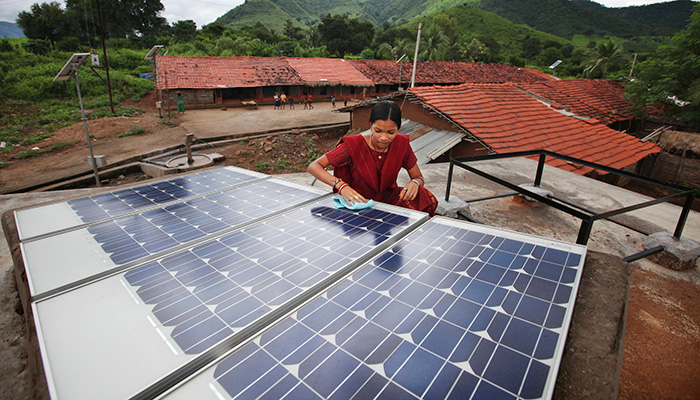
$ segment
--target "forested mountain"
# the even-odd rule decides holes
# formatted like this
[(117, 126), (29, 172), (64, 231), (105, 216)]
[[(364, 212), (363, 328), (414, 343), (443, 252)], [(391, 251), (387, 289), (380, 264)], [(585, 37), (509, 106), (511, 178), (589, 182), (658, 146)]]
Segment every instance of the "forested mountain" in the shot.
[(21, 28), (15, 23), (0, 21), (0, 38), (20, 38), (25, 37), (24, 33), (23, 33)]
[(270, 29), (281, 31), (286, 20), (291, 20), (294, 25), (304, 27), (316, 25), (324, 14), (345, 15), (352, 18), (369, 21), (378, 26), (388, 24), (393, 26), (403, 24), (422, 16), (464, 4), (488, 11), (519, 24), (525, 24), (535, 29), (569, 39), (576, 34), (629, 37), (648, 36), (669, 36), (685, 26), (692, 12), (691, 8), (696, 2), (689, 0), (681, 0), (644, 6), (616, 8), (608, 8), (588, 0), (336, 0), (332, 2), (325, 0), (249, 0), (215, 20), (219, 24), (234, 28), (261, 23)]
[(697, 1), (689, 0), (679, 0), (642, 6), (631, 6), (619, 8), (608, 8), (589, 0), (570, 0), (580, 6), (602, 12), (623, 19), (647, 25), (671, 29), (675, 32), (682, 29), (687, 25), (689, 16), (692, 14), (692, 9), (697, 3)]
[[(563, 0), (480, 0), (478, 7), (499, 15), (514, 22), (528, 25), (538, 30), (554, 34), (561, 37), (570, 38), (577, 34), (606, 36), (610, 35), (628, 38), (639, 36), (672, 36), (678, 29), (645, 24), (627, 19), (608, 11), (612, 10), (593, 2), (580, 0), (575, 1)], [(641, 14), (650, 13), (656, 14), (660, 10), (646, 11), (648, 6), (640, 6)], [(689, 8), (684, 20), (693, 13)], [(658, 5), (660, 9), (664, 9), (666, 2)]]

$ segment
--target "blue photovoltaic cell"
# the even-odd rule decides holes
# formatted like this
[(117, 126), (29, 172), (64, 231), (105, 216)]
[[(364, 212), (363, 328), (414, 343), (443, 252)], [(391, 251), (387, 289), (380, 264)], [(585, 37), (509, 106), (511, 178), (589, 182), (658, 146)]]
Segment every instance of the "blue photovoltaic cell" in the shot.
[(222, 168), (201, 172), (158, 182), (72, 200), (66, 202), (83, 221), (87, 223), (128, 213), (141, 209), (222, 189), (259, 178), (252, 174), (226, 168)]
[[(322, 206), (317, 202), (215, 240), (137, 268), (125, 274), (125, 279), (132, 285), (143, 302), (153, 306), (152, 311), (162, 325), (172, 327), (171, 338), (187, 355), (200, 353), (293, 298), (409, 226), (417, 219), (375, 209), (354, 212)], [(260, 359), (251, 371), (266, 368), (266, 360)], [(322, 204), (331, 202), (326, 198)]]
[(431, 221), (416, 232), (327, 292), (262, 334), (259, 339), (248, 343), (214, 367), (213, 377), (233, 399), (265, 398), (344, 399), (353, 398), (520, 399), (541, 398), (558, 362), (555, 358), (556, 349), (563, 346), (566, 310), (573, 305), (574, 284), (581, 268), (581, 249), (566, 251), (528, 242), (528, 237), (516, 240), (463, 227)]
[(116, 265), (121, 265), (225, 229), (317, 197), (318, 193), (269, 181), (259, 181), (251, 184), (160, 208), (102, 223), (86, 228), (89, 232)]

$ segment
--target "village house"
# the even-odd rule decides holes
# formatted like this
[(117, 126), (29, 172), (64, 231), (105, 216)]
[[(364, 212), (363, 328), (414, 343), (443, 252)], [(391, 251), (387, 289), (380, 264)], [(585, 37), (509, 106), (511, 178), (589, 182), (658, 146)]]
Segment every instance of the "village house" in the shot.
[[(618, 169), (635, 168), (636, 163), (647, 156), (662, 151), (655, 143), (641, 141), (632, 135), (612, 129), (601, 121), (612, 124), (629, 123), (632, 117), (625, 109), (625, 101), (615, 101), (616, 96), (598, 97), (595, 92), (614, 92), (618, 90), (614, 85), (596, 81), (576, 80), (560, 86), (558, 91), (556, 84), (545, 83), (524, 85), (513, 83), (489, 84), (466, 84), (451, 86), (416, 87), (404, 92), (389, 96), (402, 105), (403, 117), (420, 125), (421, 129), (406, 133), (414, 140), (425, 135), (445, 136), (444, 131), (461, 133), (463, 139), (450, 147), (432, 146), (450, 152), (450, 157), (461, 157), (535, 150), (542, 149)], [(368, 130), (372, 101), (346, 108), (351, 112), (352, 129)], [(551, 159), (554, 166), (584, 175), (592, 172), (591, 168)], [(552, 93), (557, 101), (548, 98)]]
[[(238, 57), (195, 57), (157, 56), (155, 60), (156, 87), (168, 110), (176, 104), (176, 92), (182, 92), (186, 108), (202, 108), (240, 105), (244, 102), (273, 103), (275, 93), (291, 96), (298, 102), (305, 95), (311, 94), (314, 100), (325, 100), (333, 96), (339, 100), (344, 98), (365, 99), (398, 91), (400, 81), (402, 89), (409, 86), (413, 63), (387, 60), (349, 60), (334, 58), (292, 58)], [(435, 62), (417, 62), (415, 81), (416, 86), (451, 85), (466, 83), (502, 83), (506, 82), (529, 83), (545, 82), (555, 78), (540, 71), (499, 64)]]

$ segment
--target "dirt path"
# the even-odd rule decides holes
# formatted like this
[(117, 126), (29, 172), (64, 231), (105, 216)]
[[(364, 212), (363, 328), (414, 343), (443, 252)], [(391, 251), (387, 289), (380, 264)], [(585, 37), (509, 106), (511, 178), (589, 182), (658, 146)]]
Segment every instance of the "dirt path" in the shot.
[[(344, 123), (349, 121), (349, 114), (332, 112), (331, 104), (322, 102), (315, 104), (314, 110), (304, 110), (302, 106), (292, 110), (274, 110), (272, 106), (261, 106), (256, 110), (240, 108), (189, 110), (172, 118), (173, 124), (165, 124), (154, 107), (155, 99), (151, 94), (138, 103), (130, 104), (145, 110), (143, 114), (133, 117), (114, 117), (87, 121), (88, 129), (91, 136), (94, 155), (104, 155), (108, 164), (152, 151), (182, 144), (187, 133), (195, 133), (195, 137), (204, 139), (229, 135), (297, 128), (325, 123)], [(8, 163), (0, 172), (0, 193), (10, 193), (24, 188), (90, 171), (89, 154), (83, 123), (77, 123), (56, 131), (51, 137), (31, 146), (19, 146), (8, 152), (0, 153), (0, 160)], [(38, 156), (22, 159), (12, 158), (37, 147)], [(122, 133), (130, 131), (134, 127), (144, 128), (145, 132), (138, 135), (119, 137)], [(67, 149), (50, 151), (46, 150), (66, 144), (71, 144)], [(237, 151), (246, 152), (240, 149), (217, 151), (235, 155)], [(271, 173), (282, 173), (286, 171), (271, 169)], [(223, 164), (236, 162), (230, 159)]]

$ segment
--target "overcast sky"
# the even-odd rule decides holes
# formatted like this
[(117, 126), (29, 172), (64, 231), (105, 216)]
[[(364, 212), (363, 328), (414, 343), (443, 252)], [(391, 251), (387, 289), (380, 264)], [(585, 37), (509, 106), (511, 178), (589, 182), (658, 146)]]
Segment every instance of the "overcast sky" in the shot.
[[(243, 3), (243, 0), (162, 0), (165, 9), (162, 14), (171, 24), (179, 20), (194, 20), (198, 28), (210, 23), (231, 9)], [(39, 3), (48, 3), (54, 0), (0, 0), (0, 21), (15, 22), (17, 15), (20, 11), (29, 11), (32, 4)], [(639, 5), (665, 2), (658, 0), (601, 0), (597, 2), (608, 7), (620, 7), (632, 5)], [(62, 0), (58, 2), (65, 4)]]

